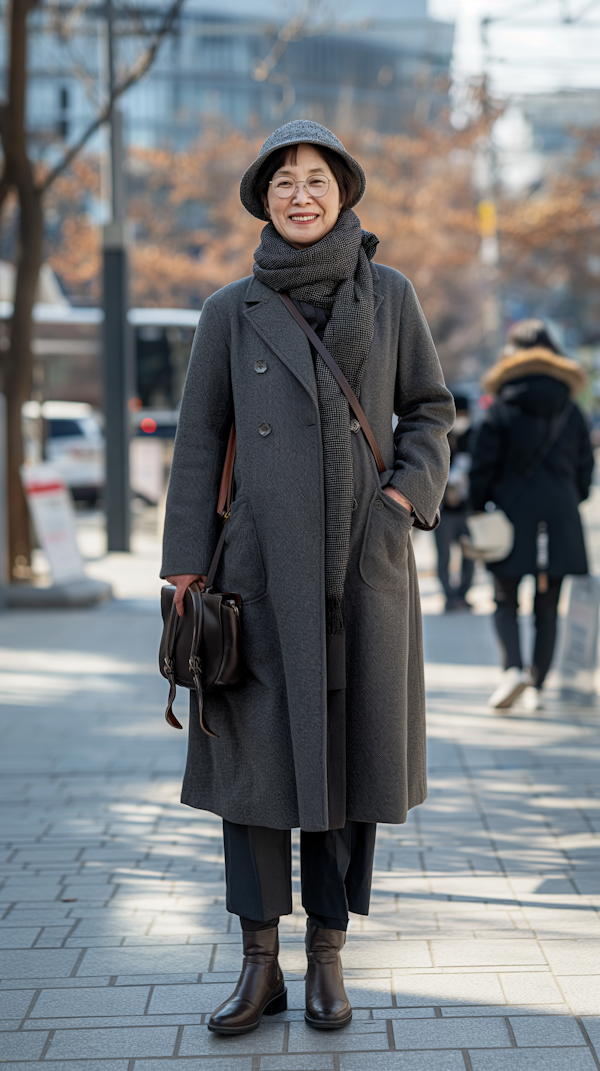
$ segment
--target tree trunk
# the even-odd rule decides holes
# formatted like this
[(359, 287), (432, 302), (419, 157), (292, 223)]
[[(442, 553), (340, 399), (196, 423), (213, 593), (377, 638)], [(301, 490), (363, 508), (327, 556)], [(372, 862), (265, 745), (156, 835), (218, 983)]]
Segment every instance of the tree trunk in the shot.
[(42, 195), (35, 183), (33, 166), (28, 156), (25, 126), (25, 106), (27, 71), (27, 16), (38, 0), (12, 0), (8, 10), (10, 31), (8, 94), (8, 104), (2, 109), (1, 131), (5, 157), (3, 183), (16, 189), (19, 200), (19, 243), (13, 313), (10, 328), (10, 347), (4, 362), (3, 385), (7, 400), (8, 509), (9, 565), (11, 576), (15, 574), (15, 566), (30, 564), (31, 553), (29, 516), (20, 476), (20, 467), (23, 461), (21, 410), (31, 393), (33, 364), (31, 347), (32, 313), (42, 259), (43, 235)]
[(9, 547), (9, 563), (12, 574), (17, 566), (29, 565), (31, 558), (30, 527), (28, 509), (21, 482), (20, 467), (23, 462), (23, 442), (21, 416), (22, 404), (31, 397), (33, 372), (32, 337), (32, 313), (43, 255), (43, 217), (41, 195), (31, 181), (25, 190), (21, 185), (20, 194), (19, 251), (9, 353), (5, 366), (4, 384), (7, 401), (7, 424)]

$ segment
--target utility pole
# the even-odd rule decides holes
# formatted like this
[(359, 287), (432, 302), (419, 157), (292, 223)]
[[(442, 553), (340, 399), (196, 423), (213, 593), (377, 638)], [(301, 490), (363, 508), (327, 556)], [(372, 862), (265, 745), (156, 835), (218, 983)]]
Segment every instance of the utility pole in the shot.
[[(133, 392), (132, 341), (127, 318), (128, 302), (127, 229), (123, 167), (122, 112), (116, 104), (111, 108), (110, 127), (111, 220), (103, 229), (104, 346), (104, 400), (106, 455), (106, 481), (107, 551), (130, 551), (130, 511), (129, 452), (130, 432), (128, 402)], [(114, 24), (115, 14), (113, 0), (106, 0), (108, 68), (108, 85), (111, 95), (116, 84), (114, 45)]]
[(484, 288), (481, 311), (483, 341), (486, 362), (489, 366), (496, 361), (501, 344), (502, 310), (499, 271), (499, 252), (497, 206), (498, 186), (498, 172), (491, 117), (492, 108), (489, 95), (487, 52), (489, 43), (487, 35), (489, 19), (482, 18), (480, 24), (484, 74), (482, 105), (486, 119), (487, 133), (484, 166), (484, 185), (478, 205), (478, 219), (480, 238), (480, 263)]

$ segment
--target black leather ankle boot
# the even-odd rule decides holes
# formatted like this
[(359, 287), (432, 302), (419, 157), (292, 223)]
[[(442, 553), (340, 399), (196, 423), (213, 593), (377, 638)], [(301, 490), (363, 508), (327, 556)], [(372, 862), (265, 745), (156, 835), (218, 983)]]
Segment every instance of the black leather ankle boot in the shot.
[(278, 932), (276, 928), (253, 932), (243, 931), (244, 958), (240, 978), (232, 995), (212, 1014), (207, 1028), (216, 1033), (232, 1035), (245, 1033), (259, 1027), (262, 1015), (274, 1015), (287, 1009), (287, 991), (277, 957), (279, 949)]
[(337, 1029), (346, 1025), (352, 1020), (352, 1009), (345, 992), (340, 952), (345, 942), (345, 932), (340, 930), (319, 928), (310, 920), (307, 920), (306, 947), (308, 968), (305, 978), (306, 982), (305, 1019), (308, 1024), (318, 1029)]

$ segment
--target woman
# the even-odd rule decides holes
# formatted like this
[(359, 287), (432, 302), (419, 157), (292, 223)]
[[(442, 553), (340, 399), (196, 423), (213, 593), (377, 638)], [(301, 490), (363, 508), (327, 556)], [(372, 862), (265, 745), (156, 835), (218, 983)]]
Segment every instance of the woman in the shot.
[[(503, 355), (482, 381), (483, 389), (497, 398), (487, 413), (476, 440), (471, 473), (471, 494), (473, 509), (482, 511), (489, 500), (503, 508), (515, 527), (514, 548), (506, 559), (488, 566), (494, 574), (496, 607), (495, 622), (504, 665), (503, 678), (488, 703), (495, 709), (508, 708), (526, 688), (525, 703), (531, 711), (542, 707), (541, 691), (552, 660), (556, 634), (557, 609), (561, 585), (565, 574), (587, 574), (587, 560), (578, 505), (588, 496), (593, 466), (592, 450), (584, 416), (570, 397), (579, 394), (587, 382), (583, 369), (559, 351), (541, 320), (524, 320), (512, 326)], [(531, 671), (524, 672), (517, 619), (519, 582), (526, 573), (536, 576), (535, 615), (536, 636)]]
[[(233, 416), (237, 427), (235, 495), (217, 587), (241, 594), (247, 681), (240, 690), (207, 693), (204, 713), (218, 740), (201, 731), (195, 697), (191, 698), (188, 758), (181, 801), (223, 816), (228, 910), (240, 917), (245, 955), (240, 980), (231, 998), (212, 1015), (209, 1030), (239, 1034), (258, 1026), (262, 1014), (285, 1009), (285, 988), (277, 960), (279, 916), (291, 912), (291, 828), (301, 827), (302, 901), (307, 914), (306, 1019), (314, 1028), (343, 1027), (353, 1015), (344, 990), (340, 959), (350, 911), (368, 914), (376, 822), (397, 823), (426, 796), (424, 701), (419, 595), (410, 538), (410, 526), (433, 527), (448, 471), (447, 433), (454, 415), (431, 337), (412, 287), (396, 270), (372, 264), (378, 238), (364, 231), (352, 209), (365, 192), (365, 172), (330, 131), (314, 122), (294, 121), (273, 132), (241, 180), (240, 196), (249, 213), (268, 222), (255, 255), (254, 275), (227, 286), (206, 301), (194, 342), (178, 427), (167, 506), (162, 574), (177, 586), (178, 606), (189, 583), (206, 575), (221, 523), (214, 510)], [(288, 291), (358, 393), (388, 467), (381, 477), (361, 429), (329, 371), (277, 293)], [(393, 412), (400, 420), (392, 433)]]

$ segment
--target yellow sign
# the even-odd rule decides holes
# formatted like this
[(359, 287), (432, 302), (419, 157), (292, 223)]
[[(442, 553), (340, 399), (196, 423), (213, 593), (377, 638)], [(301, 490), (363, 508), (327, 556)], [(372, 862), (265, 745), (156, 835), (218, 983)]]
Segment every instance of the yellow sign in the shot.
[(497, 215), (496, 206), (494, 202), (490, 200), (483, 200), (478, 203), (478, 213), (479, 233), (482, 238), (491, 237), (495, 236), (497, 231)]

